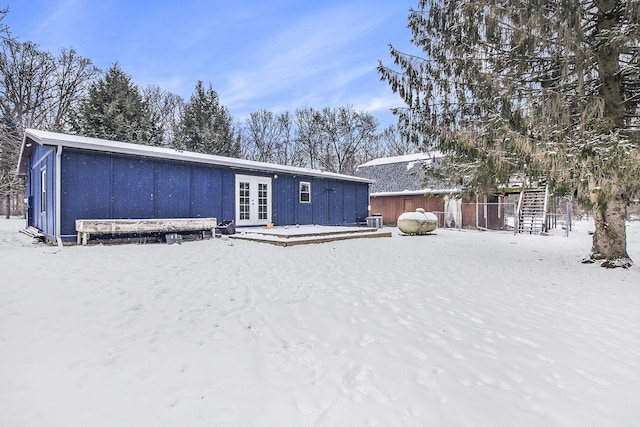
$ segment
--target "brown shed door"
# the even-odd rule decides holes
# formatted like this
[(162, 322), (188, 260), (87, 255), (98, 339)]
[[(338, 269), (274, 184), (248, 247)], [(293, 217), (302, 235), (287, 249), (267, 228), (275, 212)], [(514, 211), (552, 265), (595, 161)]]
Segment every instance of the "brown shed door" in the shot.
[(414, 200), (412, 199), (405, 199), (407, 198), (403, 199), (403, 212), (411, 212), (415, 211), (415, 207)]

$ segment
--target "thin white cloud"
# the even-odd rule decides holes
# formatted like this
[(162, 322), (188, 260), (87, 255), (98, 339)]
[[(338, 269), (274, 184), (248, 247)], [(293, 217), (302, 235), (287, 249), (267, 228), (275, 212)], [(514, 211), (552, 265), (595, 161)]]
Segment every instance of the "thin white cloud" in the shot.
[(381, 92), (380, 96), (362, 98), (353, 106), (358, 110), (362, 110), (372, 112), (387, 112), (394, 108), (401, 107), (404, 105), (399, 96), (388, 91), (384, 93)]
[(73, 16), (76, 9), (77, 11), (78, 0), (64, 0), (54, 3), (55, 7), (51, 13), (50, 13), (35, 26), (33, 30), (33, 34), (37, 35), (50, 32), (51, 27), (55, 27), (59, 31), (60, 27), (58, 22), (68, 22), (69, 17)]
[[(379, 23), (361, 15), (362, 9), (351, 6), (340, 6), (286, 28), (270, 39), (255, 47), (255, 54), (249, 55), (249, 60), (236, 69), (229, 72), (229, 85), (222, 91), (226, 102), (230, 105), (243, 104), (257, 97), (265, 97), (278, 93), (282, 94), (288, 92), (293, 96), (306, 86), (320, 87), (329, 92), (338, 90), (374, 67), (368, 64), (364, 65), (358, 63), (360, 53), (350, 48), (352, 44), (374, 30)], [(330, 98), (331, 93), (325, 95)]]
[(122, 0), (106, 2), (86, 2), (78, 0), (59, 0), (49, 3), (43, 2), (35, 15), (19, 5), (27, 32), (14, 31), (25, 40), (32, 40), (53, 52), (62, 47), (72, 46), (104, 70), (117, 61), (139, 86), (155, 85), (189, 99), (198, 79), (211, 84), (236, 120), (241, 120), (251, 112), (264, 108), (275, 112), (294, 111), (299, 108), (349, 105), (384, 116), (388, 109), (402, 104), (375, 71), (378, 60), (387, 57), (387, 43), (408, 38), (404, 15), (414, 0), (375, 0), (351, 0), (311, 3), (303, 6), (289, 0), (272, 0), (247, 7), (237, 3), (218, 0), (203, 0), (179, 4), (160, 2), (149, 9), (138, 3), (126, 3)]

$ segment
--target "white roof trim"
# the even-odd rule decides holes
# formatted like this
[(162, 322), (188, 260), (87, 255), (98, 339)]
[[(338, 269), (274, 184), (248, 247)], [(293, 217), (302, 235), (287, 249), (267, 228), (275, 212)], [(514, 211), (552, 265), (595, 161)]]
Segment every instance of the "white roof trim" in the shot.
[(405, 155), (389, 157), (380, 158), (374, 159), (368, 162), (362, 164), (358, 166), (358, 168), (363, 167), (376, 166), (380, 165), (400, 163), (422, 161), (438, 158), (442, 157), (442, 154), (438, 152), (431, 152), (429, 153), (417, 153)]
[(319, 170), (273, 164), (214, 155), (204, 154), (186, 151), (181, 151), (169, 148), (151, 146), (72, 135), (51, 132), (32, 129), (26, 129), (20, 156), (19, 165), (21, 165), (23, 153), (28, 138), (41, 145), (52, 145), (94, 151), (147, 157), (213, 165), (273, 173), (282, 173), (318, 177), (328, 179), (333, 179), (366, 183), (373, 183), (374, 181), (369, 179)]
[(370, 197), (387, 197), (394, 196), (413, 195), (436, 194), (442, 194), (459, 193), (462, 191), (460, 188), (440, 189), (433, 189), (425, 188), (427, 189), (415, 190), (407, 190), (391, 192), (382, 192), (370, 193)]

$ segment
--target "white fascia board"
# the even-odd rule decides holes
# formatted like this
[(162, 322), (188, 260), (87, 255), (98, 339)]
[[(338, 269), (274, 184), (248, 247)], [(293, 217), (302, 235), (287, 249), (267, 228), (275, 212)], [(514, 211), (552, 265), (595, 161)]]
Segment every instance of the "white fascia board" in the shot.
[(358, 168), (365, 167), (385, 165), (390, 164), (412, 162), (421, 161), (425, 161), (430, 160), (436, 158), (442, 158), (442, 153), (435, 151), (431, 152), (425, 153), (416, 153), (398, 156), (380, 158), (374, 159), (368, 162), (358, 165)]
[(425, 189), (409, 191), (409, 190), (404, 191), (386, 192), (382, 192), (370, 193), (370, 197), (385, 197), (398, 196), (415, 195), (438, 194), (444, 194), (461, 193), (461, 189), (457, 188), (452, 188), (450, 189)]

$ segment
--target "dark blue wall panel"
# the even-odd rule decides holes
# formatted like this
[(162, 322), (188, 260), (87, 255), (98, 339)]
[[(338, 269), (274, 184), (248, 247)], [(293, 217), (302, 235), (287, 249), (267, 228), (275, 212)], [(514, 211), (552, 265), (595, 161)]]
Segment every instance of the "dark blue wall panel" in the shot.
[(64, 150), (62, 156), (61, 187), (62, 191), (61, 198), (61, 234), (66, 235), (75, 235), (75, 219), (84, 218), (113, 218), (112, 203), (112, 158), (107, 155), (99, 155), (68, 150)]
[(296, 224), (300, 222), (296, 215), (298, 206), (297, 199), (297, 180), (293, 176), (283, 175), (278, 175), (278, 178), (272, 180), (273, 190), (272, 188), (273, 206), (273, 224), (278, 225)]
[(327, 210), (328, 204), (328, 181), (314, 178), (312, 181), (312, 186), (311, 190), (312, 196), (312, 213), (313, 223), (323, 225), (329, 224), (329, 219)]
[(113, 218), (153, 218), (155, 214), (154, 193), (155, 195), (154, 163), (152, 160), (146, 159), (119, 157), (113, 157)]
[[(294, 214), (294, 220), (288, 223), (303, 224), (313, 224), (313, 204), (317, 203), (313, 198), (314, 187), (321, 181), (319, 180), (314, 180), (308, 177), (297, 177), (293, 182), (290, 193), (290, 199), (292, 206), (296, 207), (292, 210)], [(300, 203), (299, 198), (300, 182), (309, 182), (311, 186), (311, 203)]]
[(156, 217), (161, 218), (185, 218), (190, 217), (190, 184), (190, 165), (183, 163), (173, 163), (156, 161), (156, 192), (154, 196), (156, 205)]
[(209, 167), (195, 165), (191, 167), (191, 185), (190, 189), (191, 209), (190, 217), (214, 217), (219, 218), (222, 214), (222, 182), (221, 178), (222, 174), (221, 170)]
[(351, 183), (343, 183), (342, 187), (343, 189), (342, 199), (343, 201), (342, 207), (343, 223), (347, 224), (350, 223), (356, 223), (355, 219), (357, 216), (357, 199), (356, 186)]
[(328, 225), (337, 225), (347, 223), (343, 207), (344, 187), (337, 182), (332, 180), (327, 182), (328, 204), (327, 208), (328, 212)]
[(222, 181), (221, 185), (222, 189), (222, 203), (221, 216), (217, 217), (219, 221), (231, 220), (235, 220), (235, 179), (236, 171), (228, 169), (221, 169), (222, 177)]

